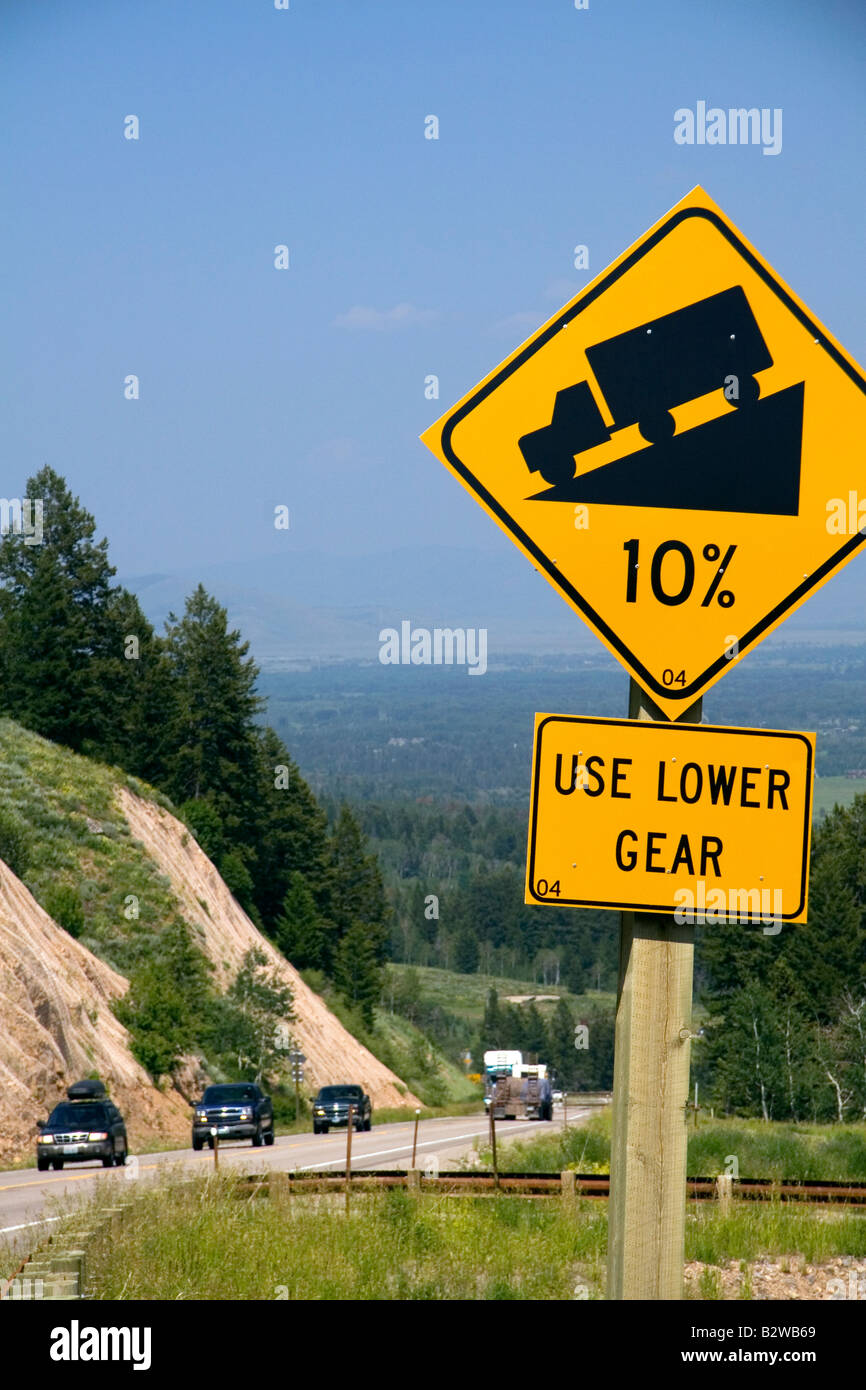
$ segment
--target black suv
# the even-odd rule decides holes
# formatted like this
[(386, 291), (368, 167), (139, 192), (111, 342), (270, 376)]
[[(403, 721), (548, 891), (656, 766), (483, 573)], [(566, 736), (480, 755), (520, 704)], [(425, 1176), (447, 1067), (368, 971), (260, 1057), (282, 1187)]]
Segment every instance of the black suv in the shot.
[(272, 1101), (256, 1085), (249, 1083), (215, 1084), (207, 1087), (201, 1100), (195, 1105), (192, 1127), (192, 1148), (200, 1151), (206, 1141), (212, 1149), (214, 1141), (211, 1131), (216, 1130), (218, 1139), (251, 1139), (254, 1147), (274, 1144)]
[(331, 1126), (347, 1125), (350, 1104), (353, 1108), (353, 1126), (356, 1131), (364, 1130), (369, 1131), (372, 1123), (372, 1108), (369, 1096), (364, 1093), (361, 1085), (347, 1084), (323, 1086), (313, 1102), (313, 1133), (327, 1133)]
[(102, 1082), (84, 1081), (67, 1088), (67, 1099), (56, 1105), (47, 1122), (40, 1123), (37, 1141), (37, 1166), (39, 1171), (46, 1171), (50, 1166), (59, 1171), (66, 1163), (101, 1160), (103, 1167), (124, 1166), (129, 1152), (126, 1128), (120, 1112), (107, 1096)]

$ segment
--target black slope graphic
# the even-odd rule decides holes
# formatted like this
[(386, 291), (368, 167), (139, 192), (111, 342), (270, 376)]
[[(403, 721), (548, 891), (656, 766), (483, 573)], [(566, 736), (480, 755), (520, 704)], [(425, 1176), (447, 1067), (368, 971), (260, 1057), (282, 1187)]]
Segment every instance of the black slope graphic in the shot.
[(798, 514), (804, 390), (802, 382), (704, 424), (535, 494), (531, 500), (538, 500), (794, 516)]

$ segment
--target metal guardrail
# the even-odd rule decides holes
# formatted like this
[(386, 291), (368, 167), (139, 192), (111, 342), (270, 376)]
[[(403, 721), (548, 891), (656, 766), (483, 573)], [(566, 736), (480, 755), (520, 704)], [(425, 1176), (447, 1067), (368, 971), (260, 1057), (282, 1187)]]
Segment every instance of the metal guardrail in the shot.
[[(843, 1182), (826, 1180), (770, 1179), (736, 1179), (696, 1177), (687, 1179), (686, 1196), (692, 1200), (757, 1200), (866, 1206), (866, 1182)], [(368, 1170), (353, 1170), (351, 1176), (352, 1190), (406, 1187), (446, 1195), (485, 1193), (497, 1190), (497, 1178), (492, 1171), (460, 1170), (429, 1176), (421, 1170)], [(551, 1196), (567, 1192), (581, 1197), (608, 1198), (610, 1182), (609, 1175), (572, 1173), (569, 1169), (564, 1173), (499, 1172), (498, 1191), (528, 1196)], [(265, 1195), (274, 1186), (287, 1195), (292, 1193), (342, 1191), (346, 1181), (345, 1170), (330, 1170), (326, 1173), (275, 1173), (244, 1176), (238, 1179), (239, 1196)]]

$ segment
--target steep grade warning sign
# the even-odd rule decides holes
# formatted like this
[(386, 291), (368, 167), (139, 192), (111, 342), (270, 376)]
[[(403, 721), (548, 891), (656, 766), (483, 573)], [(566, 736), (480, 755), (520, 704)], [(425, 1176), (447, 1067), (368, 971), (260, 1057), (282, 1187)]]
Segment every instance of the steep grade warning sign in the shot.
[[(697, 188), (422, 435), (423, 440), (607, 645), (670, 719), (675, 719), (866, 544), (857, 502), (866, 496), (866, 375), (703, 191)], [(840, 527), (837, 514), (850, 495), (855, 519)]]
[(526, 889), (526, 902), (675, 913), (682, 922), (762, 921), (766, 923), (806, 920), (815, 735), (810, 734), (536, 714)]

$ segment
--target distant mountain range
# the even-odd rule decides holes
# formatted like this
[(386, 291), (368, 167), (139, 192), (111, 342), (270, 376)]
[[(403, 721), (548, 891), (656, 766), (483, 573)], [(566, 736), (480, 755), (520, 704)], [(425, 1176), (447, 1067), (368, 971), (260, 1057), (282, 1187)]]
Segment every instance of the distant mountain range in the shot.
[[(335, 557), (318, 552), (293, 551), (236, 562), (215, 563), (192, 570), (124, 577), (121, 582), (138, 595), (144, 611), (160, 632), (170, 610), (181, 615), (186, 597), (200, 581), (228, 610), (230, 621), (250, 642), (252, 654), (265, 670), (314, 661), (378, 659), (380, 629), (398, 626), (404, 618), (422, 627), (487, 628), (489, 661), (518, 653), (536, 655), (601, 652), (601, 645), (539, 573), (510, 546), (499, 551), (480, 551), (441, 546), (403, 547), (385, 553)], [(780, 629), (786, 640), (866, 640), (866, 559), (857, 558)]]

